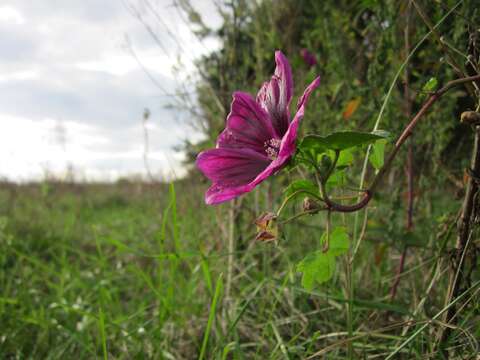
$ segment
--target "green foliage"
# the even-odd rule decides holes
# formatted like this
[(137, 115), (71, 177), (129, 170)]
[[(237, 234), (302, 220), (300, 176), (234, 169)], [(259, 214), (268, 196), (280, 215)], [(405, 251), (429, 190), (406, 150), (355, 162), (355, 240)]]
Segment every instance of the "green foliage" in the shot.
[[(331, 134), (327, 136), (313, 135), (306, 135), (298, 147), (294, 163), (304, 165), (311, 171), (318, 172), (324, 177), (328, 176), (327, 182), (328, 188), (335, 186), (342, 186), (345, 182), (345, 171), (343, 171), (354, 163), (354, 151), (365, 145), (374, 143), (380, 145), (374, 146), (374, 150), (370, 156), (370, 160), (376, 166), (383, 163), (383, 153), (386, 141), (390, 134), (384, 131), (378, 131), (374, 133), (366, 133), (350, 131), (344, 131)], [(336, 159), (335, 168), (331, 168)]]
[(378, 170), (383, 166), (384, 162), (384, 156), (385, 148), (387, 141), (385, 140), (381, 140), (377, 142), (372, 146), (372, 150), (369, 157), (369, 160), (373, 167)]
[(438, 82), (437, 78), (433, 77), (426, 82), (422, 89), (423, 91), (428, 92), (432, 92), (436, 90), (438, 86)]
[(370, 144), (389, 136), (384, 134), (368, 133), (352, 131), (343, 131), (339, 132), (336, 132), (326, 136), (314, 135), (306, 135), (300, 146), (301, 151), (308, 152), (322, 153), (328, 150), (336, 150), (340, 151), (359, 146)]
[(318, 198), (319, 196), (318, 186), (308, 180), (303, 179), (299, 180), (294, 180), (284, 191), (284, 197), (292, 197), (292, 199), (297, 196), (311, 195)]
[[(336, 165), (337, 168), (341, 169), (350, 166), (354, 161), (354, 153), (355, 149), (350, 148), (340, 152)], [(335, 152), (330, 150), (331, 151), (327, 151), (328, 156), (333, 160), (335, 156)]]
[[(329, 247), (326, 252), (322, 250), (308, 254), (297, 266), (297, 271), (302, 272), (302, 278), (301, 282), (303, 287), (308, 290), (311, 291), (316, 283), (321, 284), (331, 279), (334, 273), (336, 265), (335, 258), (346, 253), (349, 247), (349, 239), (345, 227), (336, 227), (329, 236)], [(327, 234), (323, 234), (320, 242), (324, 245), (327, 240)]]
[(335, 259), (331, 254), (320, 251), (308, 254), (297, 266), (297, 271), (302, 272), (302, 277), (301, 284), (306, 290), (311, 291), (314, 287), (315, 283), (322, 283), (330, 280), (334, 273), (335, 267)]

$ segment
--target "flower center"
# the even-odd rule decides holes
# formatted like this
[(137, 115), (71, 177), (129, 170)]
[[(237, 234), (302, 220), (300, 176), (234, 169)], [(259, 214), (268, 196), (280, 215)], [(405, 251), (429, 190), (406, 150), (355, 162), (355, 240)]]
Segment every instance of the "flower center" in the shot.
[(274, 160), (278, 157), (278, 153), (280, 148), (281, 142), (281, 140), (279, 139), (272, 138), (264, 143), (265, 152), (266, 152), (268, 158), (272, 160)]

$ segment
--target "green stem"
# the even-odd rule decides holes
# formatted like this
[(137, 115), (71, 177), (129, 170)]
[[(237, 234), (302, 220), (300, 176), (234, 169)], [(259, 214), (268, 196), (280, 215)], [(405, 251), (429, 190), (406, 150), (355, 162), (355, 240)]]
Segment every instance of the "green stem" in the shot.
[(329, 210), (327, 211), (326, 222), (326, 237), (325, 242), (322, 247), (322, 250), (324, 253), (328, 251), (329, 249), (330, 240), (331, 224), (331, 211)]
[[(347, 296), (348, 301), (347, 304), (347, 326), (348, 338), (351, 339), (353, 338), (353, 327), (354, 305), (354, 284), (352, 275), (353, 269), (353, 265), (351, 260), (352, 256), (352, 245), (350, 245), (346, 265), (346, 274)], [(347, 344), (347, 349), (348, 359), (354, 359), (353, 344), (351, 340)]]
[(286, 219), (286, 220), (280, 222), (279, 224), (283, 225), (296, 219), (306, 215), (310, 215), (318, 213), (320, 211), (324, 210), (328, 210), (328, 208), (327, 207), (324, 207), (316, 209), (308, 210), (296, 214), (291, 217)]

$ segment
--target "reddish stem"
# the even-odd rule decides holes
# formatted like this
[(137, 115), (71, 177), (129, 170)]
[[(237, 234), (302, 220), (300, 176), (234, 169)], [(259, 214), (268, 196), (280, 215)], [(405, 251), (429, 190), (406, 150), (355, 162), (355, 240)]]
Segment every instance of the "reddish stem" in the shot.
[(372, 183), (369, 189), (365, 191), (366, 194), (358, 204), (348, 205), (343, 205), (332, 201), (326, 197), (328, 199), (326, 202), (331, 211), (344, 212), (355, 212), (365, 207), (371, 199), (384, 175), (388, 171), (400, 149), (400, 148), (412, 134), (414, 129), (422, 117), (426, 114), (433, 104), (452, 88), (459, 85), (472, 82), (480, 79), (480, 75), (468, 77), (459, 79), (448, 82), (445, 86), (430, 96), (416, 115), (413, 117), (397, 140), (384, 165), (377, 174)]

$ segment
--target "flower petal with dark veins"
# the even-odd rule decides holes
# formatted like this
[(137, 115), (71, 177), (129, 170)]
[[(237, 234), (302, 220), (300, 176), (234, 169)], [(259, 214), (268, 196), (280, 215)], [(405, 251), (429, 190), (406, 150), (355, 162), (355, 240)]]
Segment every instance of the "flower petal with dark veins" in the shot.
[(219, 136), (217, 143), (217, 148), (249, 148), (265, 155), (264, 147), (266, 142), (273, 138), (280, 138), (277, 134), (268, 115), (249, 94), (241, 92), (234, 92), (231, 107), (231, 111), (227, 118), (225, 130)]
[(283, 136), (282, 141), (280, 146), (279, 155), (277, 159), (281, 164), (285, 163), (295, 152), (296, 148), (296, 141), (299, 123), (303, 118), (305, 109), (308, 99), (311, 94), (320, 84), (320, 77), (317, 77), (306, 89), (303, 94), (298, 103), (297, 112), (294, 117), (285, 135)]
[(196, 162), (198, 167), (204, 174), (204, 175), (215, 183), (231, 186), (242, 185), (247, 184), (256, 178), (256, 176), (266, 168), (270, 164), (270, 160), (266, 156), (262, 155), (257, 152), (247, 148), (241, 149), (217, 148), (215, 149), (207, 150), (199, 154)]
[(288, 128), (290, 116), (289, 107), (292, 98), (293, 90), (293, 82), (291, 69), (287, 59), (280, 51), (276, 51), (275, 54), (276, 68), (274, 74), (269, 82), (264, 83), (257, 95), (257, 102), (267, 111), (271, 118), (273, 125), (280, 137), (284, 135)]

